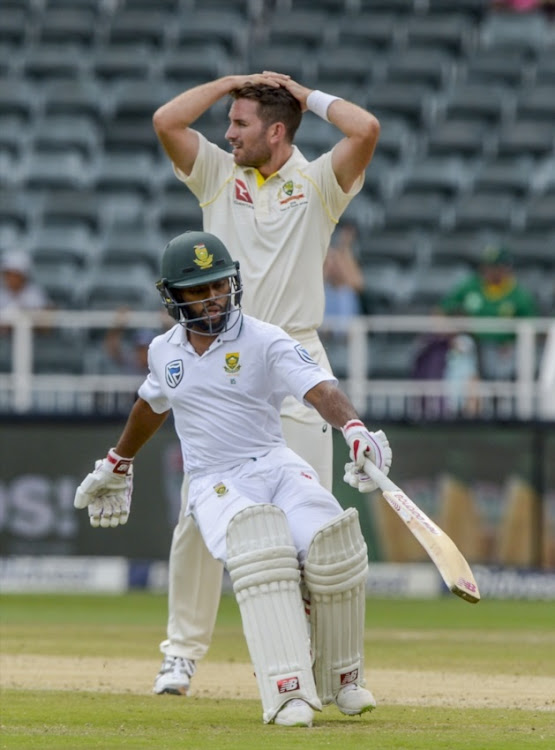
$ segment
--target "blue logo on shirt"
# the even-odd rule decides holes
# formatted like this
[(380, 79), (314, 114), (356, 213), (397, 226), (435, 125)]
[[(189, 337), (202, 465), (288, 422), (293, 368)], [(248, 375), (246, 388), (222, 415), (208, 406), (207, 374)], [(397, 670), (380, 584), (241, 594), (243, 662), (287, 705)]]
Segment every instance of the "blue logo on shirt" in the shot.
[(302, 360), (310, 364), (316, 364), (308, 352), (301, 344), (297, 344), (295, 347), (296, 352)]
[(183, 361), (181, 360), (174, 360), (166, 365), (166, 381), (168, 385), (172, 388), (176, 388), (182, 380), (184, 372)]

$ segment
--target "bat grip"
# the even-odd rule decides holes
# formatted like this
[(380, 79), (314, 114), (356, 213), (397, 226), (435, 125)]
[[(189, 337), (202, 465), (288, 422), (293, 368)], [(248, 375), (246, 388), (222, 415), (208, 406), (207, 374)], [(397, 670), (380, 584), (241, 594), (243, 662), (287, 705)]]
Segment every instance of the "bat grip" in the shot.
[(370, 459), (366, 459), (364, 463), (364, 472), (377, 483), (380, 489), (385, 492), (394, 492), (399, 491), (399, 487), (392, 482)]

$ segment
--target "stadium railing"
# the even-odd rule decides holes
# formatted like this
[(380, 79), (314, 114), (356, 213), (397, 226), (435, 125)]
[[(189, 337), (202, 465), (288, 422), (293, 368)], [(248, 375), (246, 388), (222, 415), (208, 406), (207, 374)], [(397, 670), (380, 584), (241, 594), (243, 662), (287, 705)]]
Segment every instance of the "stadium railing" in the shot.
[[(514, 334), (516, 345), (515, 377), (508, 380), (477, 380), (461, 397), (472, 396), (477, 406), (472, 413), (473, 417), (492, 419), (550, 420), (555, 418), (555, 318), (508, 319), (486, 318), (479, 319), (436, 316), (388, 316), (374, 315), (346, 319), (328, 318), (321, 329), (324, 341), (342, 341), (339, 356), (342, 360), (338, 373), (342, 385), (361, 413), (383, 418), (407, 419), (462, 418), (469, 416), (462, 397), (458, 406), (445, 408), (452, 385), (444, 379), (423, 380), (412, 377), (408, 371), (392, 378), (372, 376), (372, 356), (387, 358), (387, 346), (374, 346), (379, 339), (390, 341), (397, 335), (411, 347), (425, 335), (462, 332), (470, 334), (497, 333)], [(142, 375), (118, 375), (87, 372), (87, 359), (82, 358), (80, 368), (69, 367), (64, 372), (64, 360), (82, 356), (83, 347), (72, 351), (72, 341), (83, 344), (89, 340), (91, 331), (107, 331), (114, 326), (114, 311), (46, 310), (0, 314), (0, 339), (3, 338), (4, 364), (0, 373), (0, 414), (72, 413), (85, 414), (127, 412), (130, 397), (142, 381)], [(35, 359), (39, 342), (48, 349), (48, 340), (40, 342), (40, 329), (62, 332), (69, 338), (61, 348), (61, 356), (50, 357), (37, 371)], [(129, 333), (142, 328), (163, 331), (166, 324), (160, 312), (146, 311), (127, 312), (125, 326)]]

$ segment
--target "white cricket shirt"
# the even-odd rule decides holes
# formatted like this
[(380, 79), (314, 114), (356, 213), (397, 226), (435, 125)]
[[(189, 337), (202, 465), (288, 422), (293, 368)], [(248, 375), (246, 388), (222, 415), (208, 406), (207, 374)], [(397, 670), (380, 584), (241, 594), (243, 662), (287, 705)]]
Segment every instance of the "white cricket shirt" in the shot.
[(333, 172), (331, 150), (310, 163), (295, 146), (292, 155), (280, 170), (263, 181), (257, 169), (237, 166), (232, 155), (209, 141), (199, 132), (199, 151), (190, 175), (186, 175), (174, 165), (175, 172), (197, 198), (202, 209), (204, 230), (216, 235), (224, 242), (234, 260), (239, 260), (246, 283), (241, 306), (247, 314), (279, 326), (304, 342), (301, 332), (312, 331), (321, 325), (324, 313), (323, 265), (333, 230), (345, 208), (362, 187), (364, 175), (359, 178), (349, 193), (343, 192)]
[(282, 400), (291, 394), (301, 402), (308, 391), (322, 381), (338, 382), (333, 376), (314, 362), (301, 345), (276, 326), (255, 319), (244, 315), (242, 321), (216, 339), (205, 353), (199, 356), (187, 340), (186, 332), (179, 324), (153, 340), (149, 348), (149, 374), (137, 392), (157, 414), (172, 409), (176, 431), (181, 442), (185, 472), (195, 474), (230, 468), (253, 458), (261, 457), (277, 446), (284, 446), (279, 413)]

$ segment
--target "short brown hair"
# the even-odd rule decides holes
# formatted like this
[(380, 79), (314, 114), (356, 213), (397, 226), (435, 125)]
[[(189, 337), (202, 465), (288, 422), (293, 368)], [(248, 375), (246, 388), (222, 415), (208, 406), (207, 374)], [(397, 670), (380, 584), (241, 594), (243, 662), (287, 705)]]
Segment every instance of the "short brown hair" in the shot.
[(248, 99), (258, 102), (258, 115), (267, 127), (277, 122), (282, 122), (285, 126), (289, 141), (292, 142), (302, 119), (302, 111), (299, 101), (284, 87), (277, 88), (262, 84), (254, 84), (248, 83), (243, 86), (231, 91), (230, 95), (234, 100), (241, 99)]

